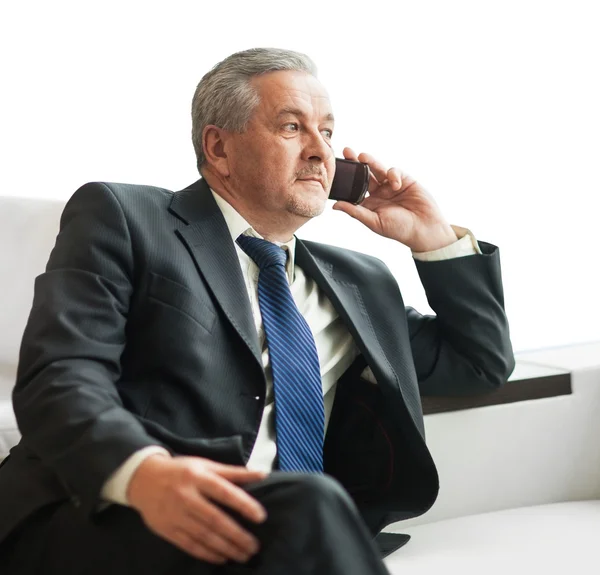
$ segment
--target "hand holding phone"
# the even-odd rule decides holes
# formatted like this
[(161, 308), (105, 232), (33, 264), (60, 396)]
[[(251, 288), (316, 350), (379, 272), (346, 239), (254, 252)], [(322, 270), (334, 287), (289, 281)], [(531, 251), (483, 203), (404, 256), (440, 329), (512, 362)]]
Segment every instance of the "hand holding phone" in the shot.
[(345, 201), (354, 204), (359, 204), (363, 201), (368, 190), (370, 175), (369, 167), (365, 164), (360, 162), (338, 158), (336, 158), (336, 170), (328, 199)]
[[(365, 187), (370, 193), (359, 206), (351, 201), (357, 198), (344, 186), (336, 188), (330, 198), (344, 200), (334, 204), (333, 209), (342, 211), (364, 224), (372, 231), (382, 236), (399, 242), (407, 246), (414, 252), (422, 252), (433, 251), (452, 244), (458, 240), (457, 235), (443, 215), (431, 195), (410, 176), (396, 168), (388, 168), (371, 155), (364, 153), (358, 155), (350, 148), (344, 148), (344, 156), (353, 160), (336, 161), (336, 167), (348, 163), (353, 164), (362, 163), (367, 165), (373, 176), (370, 180), (365, 177)], [(356, 180), (353, 181), (354, 194), (357, 190)], [(334, 182), (339, 177), (336, 172)], [(364, 168), (359, 168), (364, 175)]]

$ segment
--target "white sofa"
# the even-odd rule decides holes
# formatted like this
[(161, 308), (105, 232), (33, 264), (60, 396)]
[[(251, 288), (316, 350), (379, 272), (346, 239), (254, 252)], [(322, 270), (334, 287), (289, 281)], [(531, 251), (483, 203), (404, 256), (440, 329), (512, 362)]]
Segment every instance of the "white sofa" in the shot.
[[(387, 530), (412, 534), (412, 542), (385, 560), (392, 574), (455, 573), (562, 573), (568, 569), (576, 573), (600, 573), (600, 555), (594, 552), (600, 543), (600, 342), (583, 345), (519, 355), (515, 379), (567, 372), (572, 376), (573, 393), (569, 395), (425, 416), (425, 424), (429, 444), (439, 469), (441, 486), (439, 498), (433, 508), (422, 517), (390, 526)], [(56, 235), (64, 202), (0, 197), (0, 268), (3, 280), (0, 287), (0, 461), (19, 438), (10, 401), (10, 392), (14, 383), (20, 340), (31, 304), (34, 278), (42, 272)]]
[(10, 401), (10, 395), (14, 385), (20, 341), (31, 306), (33, 294), (33, 283), (36, 276), (43, 272), (57, 233), (60, 215), (64, 207), (64, 202), (4, 197), (0, 197), (0, 271), (2, 279), (0, 286), (0, 460), (5, 457), (10, 447), (18, 442), (19, 438)]
[(385, 560), (392, 573), (416, 575), (445, 572), (464, 575), (477, 573), (564, 574), (567, 569), (576, 574), (600, 574), (600, 484), (600, 342), (518, 355), (514, 378), (540, 377), (557, 373), (570, 372), (573, 392), (569, 395), (426, 416), (425, 423), (428, 443), (438, 467), (440, 478), (440, 495), (434, 507), (422, 517), (390, 526), (385, 530), (410, 534), (413, 538), (407, 546)]

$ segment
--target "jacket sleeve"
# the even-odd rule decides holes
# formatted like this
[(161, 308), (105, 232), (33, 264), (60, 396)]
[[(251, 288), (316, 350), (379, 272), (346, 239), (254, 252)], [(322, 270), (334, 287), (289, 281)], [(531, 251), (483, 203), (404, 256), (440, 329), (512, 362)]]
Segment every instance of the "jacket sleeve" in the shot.
[(111, 473), (134, 452), (150, 445), (157, 445), (157, 440), (149, 436), (137, 419), (123, 407), (116, 386), (121, 374), (120, 358), (126, 343), (126, 327), (129, 304), (133, 289), (134, 257), (126, 220), (120, 204), (107, 184), (93, 183), (81, 187), (68, 202), (61, 218), (60, 229), (45, 272), (36, 278), (33, 303), (21, 344), (16, 385), (13, 392), (13, 404), (24, 445), (55, 473), (74, 502), (86, 513), (92, 513), (97, 507), (102, 486)]
[(514, 358), (510, 340), (508, 322), (505, 312), (499, 253), (498, 247), (479, 241), (480, 254), (438, 261), (415, 261), (430, 306), (435, 312), (436, 316), (425, 316), (408, 307), (407, 313), (412, 352), (422, 395), (454, 396), (475, 394), (493, 390), (505, 383), (514, 368)]

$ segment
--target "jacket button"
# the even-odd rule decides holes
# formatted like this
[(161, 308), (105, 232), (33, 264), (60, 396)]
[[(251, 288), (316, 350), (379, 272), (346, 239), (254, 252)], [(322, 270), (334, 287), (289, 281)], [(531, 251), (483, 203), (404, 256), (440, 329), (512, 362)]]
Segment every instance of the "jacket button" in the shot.
[(77, 508), (81, 506), (81, 502), (80, 498), (76, 496), (72, 496), (71, 498), (71, 502), (75, 508), (76, 506)]

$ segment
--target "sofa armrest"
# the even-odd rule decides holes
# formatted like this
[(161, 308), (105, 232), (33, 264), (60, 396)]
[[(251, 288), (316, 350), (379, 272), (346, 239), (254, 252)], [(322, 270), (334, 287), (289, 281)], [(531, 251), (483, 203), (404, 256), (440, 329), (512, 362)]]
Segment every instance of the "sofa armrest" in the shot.
[(600, 498), (600, 349), (600, 343), (525, 354), (517, 356), (518, 363), (530, 365), (529, 374), (570, 374), (572, 393), (550, 397), (428, 415), (425, 419), (427, 441), (440, 474), (440, 492), (438, 501), (425, 516), (401, 523), (404, 527), (457, 517), (511, 508), (566, 501)]

